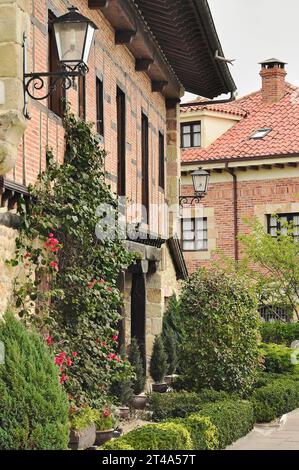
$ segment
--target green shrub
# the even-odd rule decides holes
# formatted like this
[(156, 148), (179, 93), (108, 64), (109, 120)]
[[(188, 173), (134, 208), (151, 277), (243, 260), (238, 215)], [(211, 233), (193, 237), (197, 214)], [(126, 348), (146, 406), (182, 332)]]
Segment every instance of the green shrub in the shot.
[(0, 450), (14, 450), (58, 450), (67, 448), (69, 434), (68, 423), (68, 403), (66, 394), (59, 382), (59, 371), (41, 338), (34, 332), (26, 329), (22, 323), (14, 318), (12, 314), (5, 314), (5, 322), (0, 322), (0, 339), (5, 345), (5, 363), (0, 366)]
[(150, 374), (153, 379), (156, 383), (160, 383), (164, 381), (164, 377), (166, 373), (168, 366), (167, 361), (167, 357), (163, 343), (161, 335), (155, 337), (152, 354), (150, 362)]
[(96, 410), (92, 409), (92, 408), (88, 406), (81, 409), (77, 412), (71, 416), (70, 423), (71, 430), (72, 429), (80, 430), (88, 427), (93, 423), (95, 422), (97, 415), (97, 414)]
[(219, 447), (218, 431), (215, 425), (212, 424), (210, 418), (194, 414), (186, 418), (178, 418), (172, 422), (178, 424), (182, 424), (190, 433), (193, 445), (193, 450), (217, 450)]
[(130, 432), (121, 438), (122, 442), (126, 443), (135, 450), (192, 450), (192, 443), (190, 434), (184, 426), (180, 424), (170, 423), (160, 423), (158, 424), (150, 424), (136, 429)]
[(107, 451), (114, 450), (123, 450), (128, 451), (135, 450), (130, 445), (126, 443), (124, 438), (120, 438), (118, 439), (114, 439), (108, 442), (100, 449), (98, 450), (103, 450)]
[(218, 430), (219, 448), (223, 449), (241, 437), (246, 435), (253, 427), (254, 423), (254, 418), (253, 407), (251, 403), (247, 401), (230, 400), (226, 400), (213, 403), (209, 403), (203, 406), (199, 413), (202, 416), (208, 417)]
[(291, 376), (283, 376), (283, 378), (275, 380), (262, 387), (256, 389), (253, 393), (251, 399), (254, 408), (255, 420), (258, 422), (268, 422), (299, 407), (299, 384), (296, 380), (292, 380)]
[(242, 390), (245, 395), (250, 390), (254, 381), (258, 365), (259, 355), (258, 347), (259, 333), (258, 329), (259, 321), (255, 296), (244, 281), (240, 277), (232, 276), (220, 271), (210, 271), (202, 269), (191, 275), (184, 285), (180, 301), (181, 309), (181, 316), (184, 323), (185, 333), (180, 359), (183, 369), (183, 376), (190, 389), (197, 391), (203, 388), (211, 388), (217, 390), (224, 390), (229, 392)]
[(166, 361), (168, 365), (166, 372), (166, 373), (170, 375), (174, 374), (175, 371), (177, 366), (177, 357), (176, 342), (175, 337), (173, 331), (169, 330), (162, 335), (164, 349), (166, 354)]
[(185, 391), (179, 392), (173, 392), (164, 394), (154, 393), (149, 396), (149, 407), (153, 414), (151, 418), (155, 421), (160, 421), (173, 418), (183, 418), (200, 410), (204, 403), (219, 401), (230, 398), (229, 394), (225, 392), (219, 392), (211, 390), (203, 390), (200, 394)]
[(167, 393), (163, 394), (157, 393), (152, 393), (149, 397), (149, 409), (153, 412), (152, 419), (155, 421), (161, 421), (170, 418), (185, 417), (194, 412), (199, 410), (202, 405), (202, 401), (199, 395), (195, 393), (185, 392), (175, 392), (171, 393)]
[(261, 352), (264, 358), (264, 364), (266, 372), (274, 373), (278, 373), (293, 372), (295, 369), (295, 365), (291, 361), (291, 355), (293, 350), (285, 346), (272, 343), (263, 343), (261, 346)]
[(140, 352), (139, 346), (136, 338), (132, 338), (131, 345), (130, 344), (129, 354), (128, 358), (131, 365), (133, 366), (135, 374), (135, 379), (133, 379), (133, 390), (136, 395), (140, 394), (144, 389), (146, 380), (144, 367)]
[(286, 344), (287, 346), (291, 346), (291, 343), (296, 340), (299, 340), (299, 322), (293, 323), (285, 323), (278, 321), (273, 322), (265, 322), (261, 324), (260, 328), (262, 339), (262, 341), (267, 343)]

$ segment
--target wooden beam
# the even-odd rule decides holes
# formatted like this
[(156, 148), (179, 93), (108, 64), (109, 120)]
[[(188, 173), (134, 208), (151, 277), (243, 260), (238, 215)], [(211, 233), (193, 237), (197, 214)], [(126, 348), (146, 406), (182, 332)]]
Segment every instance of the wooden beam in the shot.
[(296, 163), (298, 162), (289, 162), (288, 165), (290, 167), (296, 168), (298, 164)]
[(260, 168), (259, 166), (255, 165), (251, 166), (250, 165), (250, 169), (258, 171)]
[(248, 168), (244, 166), (240, 166), (242, 167), (237, 167), (237, 170), (241, 171), (246, 172)]
[(277, 169), (278, 168), (282, 169), (286, 166), (283, 164), (278, 163), (274, 165)]
[(262, 167), (262, 168), (270, 170), (271, 168), (272, 170), (272, 165), (263, 164)]
[(88, 0), (88, 7), (91, 9), (98, 9), (107, 8), (110, 0)]
[(166, 99), (166, 108), (168, 109), (172, 109), (176, 107), (180, 102), (181, 100), (178, 98), (168, 98), (170, 99)]
[(222, 173), (223, 170), (221, 169), (215, 169), (211, 170), (217, 173)]
[(158, 92), (162, 93), (168, 84), (168, 82), (166, 81), (152, 81), (152, 92)]
[(150, 68), (150, 66), (154, 63), (154, 59), (148, 58), (144, 58), (140, 59), (136, 59), (135, 66), (135, 70), (137, 71), (144, 72), (148, 72)]
[(115, 32), (115, 44), (118, 45), (129, 45), (132, 41), (135, 35), (136, 35), (136, 31), (130, 30), (119, 30)]

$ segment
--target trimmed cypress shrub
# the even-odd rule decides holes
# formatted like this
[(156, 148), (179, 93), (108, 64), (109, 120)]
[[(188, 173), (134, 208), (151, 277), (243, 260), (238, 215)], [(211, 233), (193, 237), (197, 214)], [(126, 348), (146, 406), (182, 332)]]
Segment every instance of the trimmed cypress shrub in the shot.
[(145, 371), (144, 368), (137, 340), (136, 338), (132, 338), (132, 339), (129, 351), (128, 359), (130, 363), (133, 367), (136, 375), (135, 379), (133, 381), (133, 390), (136, 395), (140, 394), (144, 389), (146, 381)]
[(69, 434), (68, 421), (68, 403), (66, 394), (59, 382), (58, 370), (42, 339), (34, 332), (29, 330), (11, 314), (5, 314), (5, 322), (0, 322), (0, 339), (5, 345), (5, 363), (0, 366), (0, 450), (58, 450), (67, 448)]
[(186, 418), (178, 418), (172, 422), (178, 424), (182, 424), (189, 432), (191, 436), (193, 447), (192, 445), (193, 450), (217, 450), (219, 447), (218, 430), (215, 425), (212, 424), (210, 418), (202, 416), (197, 415), (193, 415)]
[(153, 379), (156, 383), (161, 383), (164, 379), (168, 366), (167, 361), (167, 357), (166, 353), (164, 349), (162, 338), (161, 336), (156, 336), (153, 347), (153, 350), (150, 363), (150, 374)]
[(269, 343), (284, 344), (290, 346), (293, 341), (299, 340), (299, 322), (293, 323), (285, 323), (278, 321), (273, 322), (265, 322), (261, 324), (260, 329), (261, 334), (263, 342)]
[(296, 367), (291, 360), (292, 349), (285, 346), (272, 343), (263, 343), (261, 346), (261, 352), (263, 356), (264, 360), (264, 364), (266, 372), (275, 373), (281, 374), (282, 373), (295, 371)]

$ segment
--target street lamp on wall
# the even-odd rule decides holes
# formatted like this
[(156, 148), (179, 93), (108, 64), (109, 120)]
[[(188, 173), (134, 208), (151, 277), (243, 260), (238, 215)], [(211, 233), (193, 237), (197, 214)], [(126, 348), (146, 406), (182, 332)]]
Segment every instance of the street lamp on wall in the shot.
[(188, 204), (200, 203), (201, 199), (207, 194), (209, 181), (210, 173), (200, 168), (192, 173), (191, 174), (194, 191), (194, 195), (190, 196), (180, 196), (179, 200), (181, 206)]
[[(74, 86), (75, 78), (84, 75), (88, 74), (88, 59), (93, 39), (94, 33), (98, 28), (93, 22), (79, 13), (76, 7), (70, 7), (68, 13), (57, 18), (52, 22), (58, 53), (60, 71), (51, 73), (47, 72), (41, 72), (27, 73), (27, 38), (24, 32), (23, 50), (24, 58), (23, 62), (24, 72), (24, 116), (29, 119), (27, 108), (28, 100), (28, 96), (35, 100), (44, 100), (54, 93), (60, 81), (62, 87), (66, 90)], [(45, 94), (41, 96), (35, 96), (34, 91), (44, 89), (46, 77), (52, 79)]]

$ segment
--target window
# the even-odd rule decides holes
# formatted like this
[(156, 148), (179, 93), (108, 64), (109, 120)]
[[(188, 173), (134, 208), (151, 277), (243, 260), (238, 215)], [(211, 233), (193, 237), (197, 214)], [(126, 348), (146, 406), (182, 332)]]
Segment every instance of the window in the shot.
[(125, 95), (121, 89), (117, 86), (117, 95), (116, 99), (117, 105), (117, 144), (118, 166), (118, 178), (117, 191), (119, 196), (126, 196), (126, 100)]
[(263, 128), (256, 131), (252, 134), (250, 138), (253, 139), (262, 139), (272, 131), (272, 129), (270, 128)]
[(199, 121), (200, 122), (195, 122), (191, 123), (181, 124), (181, 145), (183, 148), (196, 147), (200, 147), (201, 145), (201, 122)]
[(208, 243), (207, 222), (207, 218), (197, 218), (193, 219), (182, 219), (182, 231), (183, 251), (204, 251), (208, 250)]
[[(142, 115), (141, 137), (142, 151), (142, 205), (146, 210), (147, 220), (143, 221), (149, 223), (149, 166), (149, 133), (148, 129), (149, 125), (147, 116), (143, 112)], [(143, 214), (144, 219), (145, 214)]]
[(97, 76), (96, 81), (96, 97), (97, 125), (97, 131), (100, 136), (104, 137), (104, 98), (103, 81), (99, 78)]
[(159, 133), (159, 187), (163, 189), (165, 189), (165, 161), (164, 142), (164, 136), (160, 131)]
[[(50, 73), (58, 72), (59, 68), (59, 60), (55, 37), (53, 29), (51, 22), (55, 19), (55, 15), (50, 10), (48, 13), (48, 20), (49, 24), (48, 29), (48, 53), (49, 57), (48, 62), (48, 68)], [(49, 109), (59, 116), (62, 117), (65, 111), (65, 97), (66, 99), (65, 89), (61, 86), (57, 86), (54, 92), (49, 96), (48, 101), (48, 105)], [(49, 88), (53, 83), (54, 78), (49, 78), (48, 84)]]
[(78, 111), (79, 117), (82, 121), (86, 119), (86, 76), (82, 75), (78, 77)]
[(290, 322), (291, 320), (292, 314), (291, 310), (287, 308), (269, 305), (265, 306), (263, 306), (259, 308), (259, 312), (261, 317), (262, 322), (270, 322), (277, 321)]
[(268, 223), (268, 232), (272, 237), (276, 237), (281, 233), (283, 235), (287, 233), (287, 229), (286, 224), (292, 224), (293, 234), (294, 239), (297, 243), (299, 240), (299, 213), (292, 214), (280, 214), (277, 216), (267, 215)]

